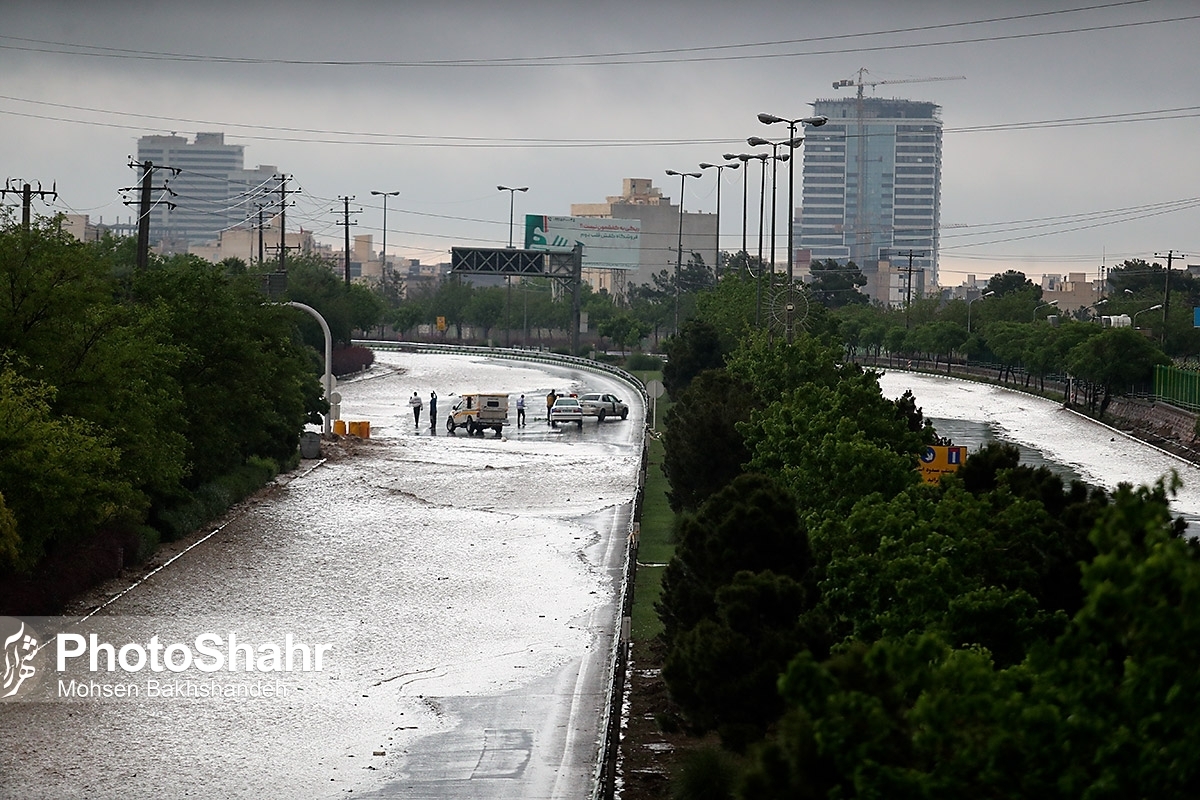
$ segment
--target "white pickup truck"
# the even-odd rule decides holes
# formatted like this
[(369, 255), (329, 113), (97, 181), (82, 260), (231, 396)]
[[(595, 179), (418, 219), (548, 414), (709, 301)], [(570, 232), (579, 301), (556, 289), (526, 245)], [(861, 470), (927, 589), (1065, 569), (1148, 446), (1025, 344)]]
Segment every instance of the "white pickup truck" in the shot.
[(447, 430), (453, 434), (458, 427), (464, 427), (470, 435), (478, 434), (482, 436), (484, 430), (491, 429), (500, 437), (503, 426), (508, 422), (508, 394), (464, 393), (452, 408), (446, 420)]
[(614, 395), (606, 393), (589, 393), (581, 395), (579, 399), (585, 416), (596, 416), (601, 423), (609, 416), (618, 417), (623, 420), (627, 418), (629, 411), (628, 406)]

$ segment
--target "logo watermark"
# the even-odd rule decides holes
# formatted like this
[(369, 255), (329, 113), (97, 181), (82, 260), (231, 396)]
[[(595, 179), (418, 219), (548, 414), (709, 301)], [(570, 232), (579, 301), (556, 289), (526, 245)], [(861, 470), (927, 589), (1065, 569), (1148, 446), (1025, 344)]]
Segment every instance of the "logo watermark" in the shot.
[(172, 618), (122, 617), (94, 617), (85, 619), (0, 617), (0, 641), (3, 645), (3, 673), (0, 677), (0, 700), (57, 701), (94, 700), (255, 700), (287, 697), (291, 692), (318, 689), (323, 681), (338, 679), (337, 660), (342, 647), (337, 629), (302, 621), (267, 619), (189, 621)]
[(3, 672), (0, 676), (0, 701), (31, 694), (39, 682), (39, 677), (45, 673), (44, 655), (41, 636), (32, 625), (23, 620), (9, 617), (0, 617), (0, 641), (2, 648)]

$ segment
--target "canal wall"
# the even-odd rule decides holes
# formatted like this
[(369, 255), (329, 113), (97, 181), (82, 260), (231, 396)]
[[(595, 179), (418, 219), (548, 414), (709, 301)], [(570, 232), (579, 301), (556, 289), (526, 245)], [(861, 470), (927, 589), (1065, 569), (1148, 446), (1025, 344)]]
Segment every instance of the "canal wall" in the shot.
[(1169, 404), (1152, 400), (1127, 397), (1119, 397), (1112, 400), (1106, 413), (1114, 427), (1124, 430), (1140, 439), (1169, 451), (1194, 463), (1200, 463), (1200, 438), (1196, 433), (1197, 414)]

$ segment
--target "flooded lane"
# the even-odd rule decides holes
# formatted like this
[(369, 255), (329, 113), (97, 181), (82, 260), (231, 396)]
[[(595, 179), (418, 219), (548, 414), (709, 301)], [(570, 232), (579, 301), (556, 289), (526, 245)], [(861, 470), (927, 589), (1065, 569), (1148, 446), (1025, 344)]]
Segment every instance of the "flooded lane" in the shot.
[(1047, 466), (1069, 478), (1077, 478), (1112, 491), (1120, 482), (1135, 485), (1151, 484), (1175, 470), (1184, 484), (1172, 501), (1173, 512), (1188, 519), (1191, 530), (1196, 531), (1200, 522), (1200, 469), (1175, 456), (1063, 407), (1061, 403), (988, 384), (918, 373), (895, 371), (883, 373), (880, 384), (886, 397), (898, 397), (906, 390), (911, 390), (926, 416), (933, 419), (940, 433), (953, 436), (955, 443), (973, 450), (987, 440), (999, 440), (1021, 447), (1023, 462)]
[[(613, 380), (564, 368), (495, 363), (464, 357), (380, 353), (372, 374), (341, 385), (343, 419), (371, 421), (372, 437), (317, 465), (312, 462), (236, 512), (219, 533), (103, 610), (105, 625), (138, 641), (173, 623), (253, 634), (289, 631), (306, 640), (334, 643), (331, 667), (321, 674), (283, 676), (288, 692), (282, 697), (82, 700), (0, 704), (0, 797), (249, 797), (420, 796), (412, 787), (423, 784), (439, 797), (579, 797), (589, 792), (598, 743), (604, 665), (611, 649), (621, 562), (640, 460), (641, 406), (635, 395)], [(405, 400), (413, 393), (439, 392), (439, 417), (449, 410), (452, 391), (524, 392), (531, 404), (529, 425), (497, 439), (415, 427)], [(616, 391), (634, 410), (628, 421), (589, 422), (582, 431), (549, 428), (544, 422), (544, 395), (550, 389)], [(463, 763), (475, 752), (471, 771), (431, 747), (455, 736)], [(523, 768), (475, 770), (480, 763), (509, 763), (516, 752)]]

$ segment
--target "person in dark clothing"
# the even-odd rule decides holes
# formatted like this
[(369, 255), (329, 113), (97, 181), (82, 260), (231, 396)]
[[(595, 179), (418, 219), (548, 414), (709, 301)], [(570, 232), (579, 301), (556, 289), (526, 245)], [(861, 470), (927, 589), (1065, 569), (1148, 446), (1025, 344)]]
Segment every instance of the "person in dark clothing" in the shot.
[(517, 402), (517, 427), (524, 427), (525, 425), (526, 408), (525, 403), (525, 397), (522, 393)]
[(437, 424), (437, 414), (436, 410), (437, 406), (437, 396), (435, 391), (431, 391), (429, 403), (430, 417), (430, 425), (431, 429), (435, 429)]
[(546, 398), (547, 412), (547, 424), (550, 425), (550, 411), (554, 404), (557, 398), (556, 393), (552, 388)]

